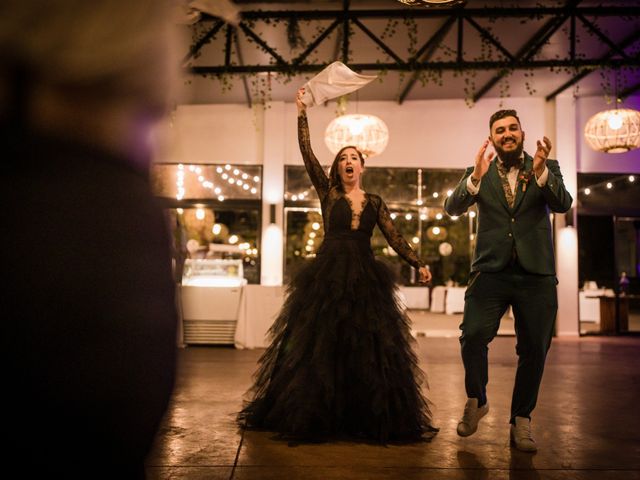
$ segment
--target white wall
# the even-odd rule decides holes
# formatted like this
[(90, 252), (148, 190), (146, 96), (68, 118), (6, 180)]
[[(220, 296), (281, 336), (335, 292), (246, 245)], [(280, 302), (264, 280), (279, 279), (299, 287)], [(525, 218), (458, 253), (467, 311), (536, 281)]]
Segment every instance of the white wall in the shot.
[(246, 106), (221, 104), (219, 105), (184, 105), (177, 108), (172, 119), (172, 135), (173, 145), (166, 147), (158, 162), (171, 163), (179, 162), (196, 164), (207, 163), (262, 164), (264, 143), (263, 125), (264, 121), (262, 109), (251, 109)]
[[(556, 323), (557, 334), (561, 336), (575, 336), (579, 335), (578, 282), (578, 248), (577, 229), (573, 227), (565, 227), (565, 216), (556, 214), (555, 229), (556, 257), (556, 269), (558, 281), (558, 311)], [(557, 158), (561, 159), (561, 169), (565, 186), (574, 199), (573, 206), (577, 207), (577, 176), (578, 162), (577, 147), (581, 134), (579, 124), (575, 115), (576, 101), (570, 94), (556, 97), (553, 116), (556, 128), (556, 138), (562, 139), (556, 142), (556, 152)]]
[[(640, 149), (621, 154), (605, 154), (592, 151), (585, 143), (582, 132), (587, 120), (598, 111), (609, 108), (601, 97), (583, 97), (574, 102), (572, 107), (576, 120), (578, 134), (564, 135), (565, 122), (556, 125), (549, 103), (540, 98), (485, 99), (470, 109), (462, 100), (407, 101), (401, 105), (393, 102), (350, 102), (347, 113), (368, 113), (376, 115), (384, 120), (390, 130), (390, 142), (385, 152), (369, 160), (370, 166), (420, 167), (425, 168), (462, 168), (471, 164), (478, 148), (488, 133), (488, 119), (493, 112), (500, 108), (515, 108), (518, 112), (526, 135), (525, 150), (533, 152), (536, 140), (546, 134), (553, 141), (555, 154), (562, 165), (567, 160), (558, 155), (567, 137), (577, 140), (577, 145), (571, 147), (577, 152), (577, 172), (640, 173)], [(269, 118), (267, 126), (261, 107), (249, 108), (245, 105), (218, 104), (214, 105), (179, 105), (173, 120), (174, 139), (177, 144), (170, 149), (171, 155), (162, 155), (161, 162), (261, 164), (273, 156), (265, 156), (264, 149), (265, 141), (273, 147), (280, 142), (285, 164), (302, 164), (297, 144), (296, 113), (294, 103), (275, 102), (265, 111)], [(323, 139), (325, 128), (335, 116), (335, 103), (314, 108), (308, 111), (313, 149), (322, 163), (329, 164), (333, 157), (325, 145)], [(640, 109), (640, 95), (625, 100), (624, 107)]]
[[(389, 127), (390, 139), (387, 148), (381, 155), (368, 159), (368, 166), (416, 167), (423, 168), (463, 168), (472, 164), (477, 151), (489, 132), (488, 121), (492, 113), (501, 108), (512, 108), (518, 111), (528, 140), (524, 146), (535, 146), (535, 138), (540, 138), (545, 133), (544, 100), (532, 98), (511, 99), (500, 108), (499, 100), (483, 100), (470, 109), (463, 100), (440, 100), (404, 102), (401, 106), (394, 102), (362, 102), (349, 104), (348, 113), (372, 114), (381, 118)], [(322, 163), (329, 165), (334, 158), (323, 141), (325, 128), (335, 116), (334, 104), (327, 107), (320, 106), (308, 110), (308, 114), (313, 150)], [(288, 164), (303, 163), (298, 151), (295, 124), (295, 107), (291, 104), (287, 114), (294, 119), (287, 123), (293, 127), (288, 137)]]
[[(545, 101), (537, 98), (516, 98), (504, 100), (504, 106), (500, 107), (499, 100), (483, 100), (471, 109), (461, 100), (412, 101), (399, 105), (393, 102), (351, 102), (346, 113), (367, 113), (379, 116), (384, 120), (390, 130), (390, 142), (384, 153), (369, 160), (370, 166), (420, 167), (425, 168), (462, 168), (471, 164), (478, 148), (488, 134), (488, 119), (493, 112), (500, 108), (515, 108), (519, 113), (526, 135), (525, 149), (535, 149), (535, 139), (554, 134), (545, 126)], [(295, 104), (274, 101), (264, 114), (259, 108), (250, 109), (245, 105), (186, 105), (178, 107), (173, 121), (177, 146), (172, 149), (175, 154), (161, 158), (160, 162), (219, 163), (262, 164), (265, 157), (263, 150), (266, 141), (272, 146), (282, 141), (285, 164), (302, 164), (298, 148)], [(325, 106), (314, 107), (308, 111), (313, 150), (322, 163), (330, 164), (333, 156), (324, 144), (324, 132), (328, 124), (335, 116), (335, 103)], [(264, 124), (264, 116), (268, 116), (268, 123)]]

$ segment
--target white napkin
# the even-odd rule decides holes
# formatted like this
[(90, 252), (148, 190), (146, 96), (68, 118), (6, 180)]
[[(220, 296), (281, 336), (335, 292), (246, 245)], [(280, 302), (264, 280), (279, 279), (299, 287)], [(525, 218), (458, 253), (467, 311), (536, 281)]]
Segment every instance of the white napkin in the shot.
[(236, 27), (240, 21), (240, 9), (230, 0), (182, 0), (182, 2), (174, 4), (174, 21), (179, 24), (192, 25), (201, 19), (201, 13), (206, 13), (217, 17)]
[(352, 92), (361, 88), (377, 78), (377, 75), (364, 75), (354, 72), (341, 62), (337, 61), (329, 65), (304, 85), (305, 92), (302, 98), (303, 103), (308, 107), (321, 104), (329, 100)]

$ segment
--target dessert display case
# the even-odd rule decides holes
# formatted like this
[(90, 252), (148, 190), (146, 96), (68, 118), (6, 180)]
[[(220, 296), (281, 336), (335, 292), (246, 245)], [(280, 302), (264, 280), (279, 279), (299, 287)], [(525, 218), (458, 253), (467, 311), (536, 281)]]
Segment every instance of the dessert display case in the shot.
[(234, 344), (234, 337), (238, 318), (243, 287), (247, 282), (243, 276), (243, 265), (241, 260), (227, 259), (187, 259), (185, 262), (181, 288), (181, 298), (183, 342), (187, 344)]

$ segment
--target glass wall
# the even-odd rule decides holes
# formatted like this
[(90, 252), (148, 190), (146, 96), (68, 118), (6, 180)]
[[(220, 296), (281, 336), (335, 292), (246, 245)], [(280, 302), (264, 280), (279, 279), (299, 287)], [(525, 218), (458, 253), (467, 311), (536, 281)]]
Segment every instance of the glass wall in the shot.
[(633, 174), (589, 174), (579, 173), (578, 178), (578, 217), (579, 283), (580, 287), (579, 298), (580, 330), (582, 334), (640, 333), (640, 180)]
[(153, 166), (151, 180), (155, 194), (163, 199), (173, 234), (173, 249), (176, 280), (181, 282), (183, 262), (187, 258), (222, 258), (243, 259), (244, 275), (249, 283), (260, 283), (261, 172), (261, 166), (161, 164)]
[[(458, 218), (448, 216), (443, 209), (444, 200), (461, 178), (463, 170), (438, 170), (380, 167), (367, 167), (363, 180), (363, 188), (368, 192), (380, 194), (390, 209), (396, 227), (405, 238), (416, 249), (423, 260), (430, 265), (434, 276), (433, 285), (456, 284), (463, 285), (467, 283), (475, 229), (475, 212)], [(290, 277), (298, 265), (314, 255), (323, 235), (319, 201), (303, 166), (287, 166), (285, 173), (285, 279)], [(387, 260), (394, 268), (405, 285), (411, 285), (417, 282), (414, 270), (397, 256), (387, 243), (380, 230), (376, 228), (371, 242), (375, 254)]]

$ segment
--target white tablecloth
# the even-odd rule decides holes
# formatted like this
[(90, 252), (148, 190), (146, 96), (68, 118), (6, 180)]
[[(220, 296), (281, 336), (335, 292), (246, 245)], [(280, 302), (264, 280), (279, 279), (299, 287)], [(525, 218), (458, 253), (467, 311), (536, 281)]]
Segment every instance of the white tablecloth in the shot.
[(432, 291), (431, 298), (431, 302), (430, 311), (438, 313), (445, 313), (445, 307), (446, 287), (442, 286), (435, 286)]
[(429, 287), (400, 287), (399, 291), (405, 304), (408, 309), (429, 309)]
[(445, 313), (448, 314), (462, 313), (464, 310), (464, 299), (466, 287), (446, 287), (446, 292)]
[(579, 315), (580, 321), (600, 323), (600, 301), (599, 297), (594, 295), (602, 294), (605, 292), (591, 292), (579, 291)]
[(283, 305), (284, 299), (284, 287), (278, 286), (246, 285), (243, 290), (235, 336), (235, 348), (263, 348), (268, 346), (268, 331)]

